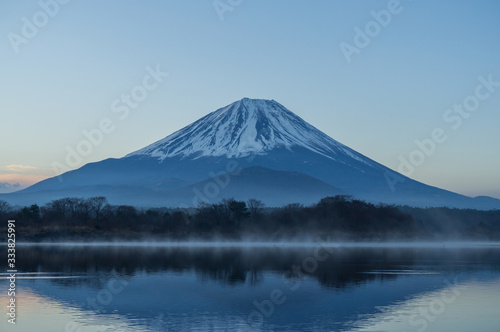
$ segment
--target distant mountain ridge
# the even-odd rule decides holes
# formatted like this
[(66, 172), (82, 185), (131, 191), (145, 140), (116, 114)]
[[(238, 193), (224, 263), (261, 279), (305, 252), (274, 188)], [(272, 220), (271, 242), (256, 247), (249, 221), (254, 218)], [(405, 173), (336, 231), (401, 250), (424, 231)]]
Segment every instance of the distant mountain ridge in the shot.
[[(243, 200), (251, 198), (262, 199), (266, 204), (274, 206), (297, 202), (308, 204), (328, 195), (349, 194), (368, 201), (415, 206), (442, 206), (484, 209), (500, 208), (500, 200), (488, 197), (471, 198), (417, 182), (382, 165), (338, 142), (314, 127), (275, 101), (245, 98), (217, 110), (163, 139), (118, 159), (107, 159), (100, 162), (87, 164), (80, 168), (63, 174), (61, 182), (56, 178), (47, 179), (16, 193), (0, 195), (0, 199), (19, 204), (34, 202), (42, 203), (59, 197), (72, 196), (107, 196), (111, 203), (147, 206), (193, 206), (202, 201), (215, 201), (231, 197)], [(387, 178), (400, 179), (396, 186), (391, 187)], [(229, 179), (226, 185), (220, 178)]]

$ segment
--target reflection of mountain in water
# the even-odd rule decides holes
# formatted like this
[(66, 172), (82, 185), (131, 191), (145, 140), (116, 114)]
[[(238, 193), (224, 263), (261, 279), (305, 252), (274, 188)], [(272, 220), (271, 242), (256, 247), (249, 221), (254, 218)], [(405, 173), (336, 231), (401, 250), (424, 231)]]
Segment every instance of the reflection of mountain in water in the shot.
[[(19, 269), (25, 271), (43, 271), (108, 275), (117, 274), (126, 277), (132, 277), (138, 273), (174, 272), (178, 273), (194, 271), (202, 280), (211, 280), (230, 285), (248, 283), (254, 285), (260, 282), (266, 272), (282, 274), (285, 279), (297, 280), (305, 277), (316, 279), (322, 286), (340, 289), (373, 280), (386, 280), (413, 273), (414, 265), (418, 265), (418, 269), (434, 270), (454, 272), (472, 268), (460, 262), (481, 261), (481, 267), (487, 269), (499, 269), (500, 251), (493, 249), (470, 250), (466, 249), (432, 249), (416, 248), (412, 249), (370, 248), (283, 248), (278, 247), (260, 248), (227, 248), (137, 247), (107, 246), (103, 247), (78, 247), (30, 246), (18, 248), (19, 256), (23, 258), (19, 264)], [(90, 283), (91, 287), (101, 288), (101, 284), (94, 284), (94, 279), (80, 278), (82, 279), (57, 279), (53, 281), (59, 284)]]
[[(438, 294), (447, 287), (446, 281), (463, 283), (469, 280), (492, 280), (499, 275), (500, 249), (410, 249), (338, 248), (329, 253), (323, 248), (286, 249), (282, 248), (189, 248), (157, 247), (153, 248), (127, 247), (30, 247), (20, 246), (17, 255), (20, 259), (18, 269), (24, 271), (51, 271), (81, 277), (72, 279), (49, 279), (19, 280), (19, 288), (31, 291), (53, 301), (58, 308), (66, 308), (80, 312), (78, 320), (83, 325), (90, 320), (105, 326), (115, 319), (140, 331), (137, 325), (146, 326), (145, 331), (179, 331), (200, 330), (241, 331), (347, 331), (361, 317), (371, 317), (380, 313), (380, 309), (432, 292)], [(261, 304), (270, 299), (271, 292), (277, 289), (283, 292), (286, 301), (273, 309), (273, 313), (264, 319), (262, 327), (247, 326), (249, 314), (257, 310), (255, 303)], [(88, 302), (109, 291), (111, 281), (115, 286), (126, 285), (110, 297), (101, 297), (106, 303), (97, 308)], [(314, 266), (315, 249), (317, 257), (327, 258), (308, 272), (301, 268), (299, 273), (290, 273), (294, 266)]]

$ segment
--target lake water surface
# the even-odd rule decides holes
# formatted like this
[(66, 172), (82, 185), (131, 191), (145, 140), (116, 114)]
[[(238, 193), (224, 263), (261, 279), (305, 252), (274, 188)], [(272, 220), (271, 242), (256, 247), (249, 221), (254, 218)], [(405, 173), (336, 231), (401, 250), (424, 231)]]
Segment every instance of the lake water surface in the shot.
[(500, 244), (483, 244), (464, 247), (450, 244), (378, 246), (368, 245), (302, 245), (262, 244), (254, 246), (214, 245), (104, 245), (18, 245), (16, 258), (18, 270), (16, 285), (17, 321), (15, 326), (7, 323), (8, 281), (5, 272), (0, 275), (0, 303), (2, 310), (1, 331), (274, 331), (469, 331), (500, 332)]

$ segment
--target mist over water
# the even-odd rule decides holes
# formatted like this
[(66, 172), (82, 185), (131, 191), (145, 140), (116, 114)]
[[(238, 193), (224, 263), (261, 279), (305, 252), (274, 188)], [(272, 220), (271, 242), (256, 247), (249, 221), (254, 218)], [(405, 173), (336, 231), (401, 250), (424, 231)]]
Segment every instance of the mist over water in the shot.
[[(497, 316), (488, 314), (498, 308), (489, 304), (500, 288), (500, 247), (498, 243), (479, 242), (417, 243), (359, 243), (335, 242), (281, 243), (277, 242), (241, 243), (218, 242), (98, 243), (25, 244), (18, 247), (20, 277), (18, 285), (23, 301), (32, 303), (29, 310), (46, 315), (38, 324), (54, 331), (64, 331), (67, 325), (75, 324), (84, 331), (116, 330), (157, 331), (374, 331), (417, 331), (427, 323), (427, 331), (460, 331), (459, 320), (448, 320), (450, 325), (443, 324), (444, 317), (482, 311), (481, 320), (468, 317), (483, 331), (494, 331), (491, 326), (500, 326)], [(438, 315), (440, 323), (423, 320), (420, 310), (438, 305), (443, 295), (450, 301)], [(35, 315), (20, 315), (20, 324), (34, 324)], [(8, 281), (0, 274), (0, 286)], [(1, 293), (0, 304), (4, 304), (6, 297)]]

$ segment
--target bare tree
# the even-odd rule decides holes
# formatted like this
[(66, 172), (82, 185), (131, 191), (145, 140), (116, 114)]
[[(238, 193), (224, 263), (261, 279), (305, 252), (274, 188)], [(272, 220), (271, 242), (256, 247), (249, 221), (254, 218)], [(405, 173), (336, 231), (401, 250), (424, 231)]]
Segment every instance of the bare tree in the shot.
[(99, 221), (102, 215), (102, 213), (104, 209), (108, 204), (106, 198), (101, 196), (102, 197), (92, 197), (87, 200), (90, 206), (90, 212), (93, 218), (97, 221)]
[(253, 199), (249, 199), (247, 203), (248, 209), (250, 214), (252, 218), (258, 218), (262, 216), (265, 205), (261, 200)]
[(3, 216), (11, 212), (11, 208), (10, 204), (5, 201), (1, 201), (0, 199), (0, 217), (3, 218)]

